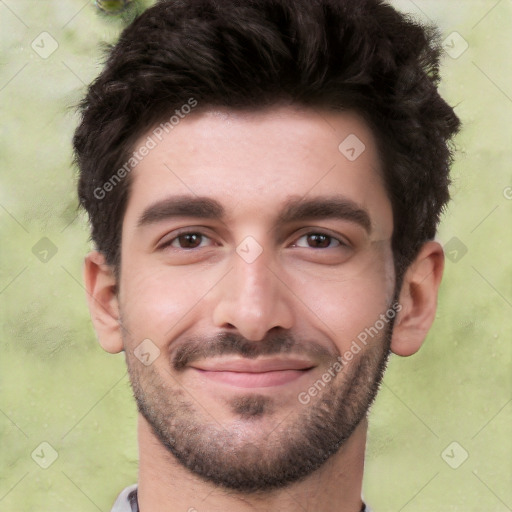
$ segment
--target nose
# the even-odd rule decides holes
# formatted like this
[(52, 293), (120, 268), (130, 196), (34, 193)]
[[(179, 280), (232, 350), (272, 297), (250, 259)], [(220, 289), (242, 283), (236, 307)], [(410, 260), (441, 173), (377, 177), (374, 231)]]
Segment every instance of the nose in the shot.
[(235, 329), (248, 340), (255, 341), (261, 341), (271, 329), (279, 328), (290, 329), (293, 323), (292, 305), (291, 300), (293, 295), (282, 280), (278, 276), (277, 271), (269, 268), (267, 260), (262, 253), (255, 261), (249, 263), (235, 253), (233, 257), (233, 266), (216, 288), (216, 299), (213, 316), (213, 321), (216, 327), (231, 330)]

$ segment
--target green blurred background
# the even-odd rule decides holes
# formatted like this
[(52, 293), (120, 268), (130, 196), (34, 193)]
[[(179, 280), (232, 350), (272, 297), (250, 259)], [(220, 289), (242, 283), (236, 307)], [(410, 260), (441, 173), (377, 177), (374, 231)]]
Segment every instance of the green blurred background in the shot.
[[(71, 164), (71, 137), (78, 118), (72, 109), (102, 66), (101, 41), (113, 41), (133, 13), (119, 16), (101, 14), (92, 0), (0, 0), (0, 117), (1, 338), (0, 345), (0, 511), (109, 511), (118, 491), (137, 480), (136, 412), (122, 355), (107, 355), (99, 346), (89, 320), (81, 274), (83, 256), (90, 248), (86, 218), (76, 210), (75, 171)], [(442, 92), (464, 122), (453, 173), (452, 201), (438, 235), (448, 255), (437, 320), (421, 352), (410, 358), (392, 357), (382, 389), (371, 413), (364, 487), (364, 497), (376, 512), (470, 511), (501, 512), (512, 511), (511, 358), (512, 288), (512, 180), (511, 163), (512, 71), (509, 64), (512, 47), (512, 0), (452, 1), (402, 0), (391, 3), (421, 20), (436, 22), (446, 37)]]

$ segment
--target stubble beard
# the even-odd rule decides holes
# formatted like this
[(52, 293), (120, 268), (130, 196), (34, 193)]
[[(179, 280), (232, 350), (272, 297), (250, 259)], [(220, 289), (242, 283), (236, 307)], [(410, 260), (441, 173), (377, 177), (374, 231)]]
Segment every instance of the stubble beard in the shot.
[[(144, 366), (131, 354), (125, 353), (132, 388), (139, 412), (143, 415), (158, 440), (183, 466), (204, 480), (224, 488), (246, 494), (280, 489), (311, 475), (340, 449), (366, 415), (375, 398), (386, 369), (393, 326), (391, 322), (359, 353), (305, 406), (297, 400), (292, 412), (277, 421), (274, 400), (270, 395), (251, 392), (225, 401), (234, 420), (225, 426), (219, 423), (200, 400), (196, 399), (182, 387), (170, 375), (166, 382), (152, 366)], [(125, 346), (134, 346), (131, 339), (125, 339)]]

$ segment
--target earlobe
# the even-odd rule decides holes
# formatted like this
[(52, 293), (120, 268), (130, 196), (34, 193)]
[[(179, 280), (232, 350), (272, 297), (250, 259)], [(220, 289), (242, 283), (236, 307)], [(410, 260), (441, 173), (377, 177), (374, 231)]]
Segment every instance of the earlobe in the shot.
[(117, 293), (117, 282), (112, 267), (105, 262), (105, 258), (103, 254), (97, 251), (93, 251), (86, 256), (84, 264), (84, 281), (86, 289), (89, 309), (92, 321), (100, 343), (104, 350), (111, 353), (117, 353), (123, 350), (123, 346), (120, 323), (118, 298)]
[(423, 245), (414, 261), (407, 270), (404, 277), (399, 299), (401, 309), (394, 326), (391, 347), (391, 351), (397, 355), (408, 356), (418, 352), (434, 320), (437, 306), (437, 299), (444, 266), (444, 253), (440, 244), (430, 240)]

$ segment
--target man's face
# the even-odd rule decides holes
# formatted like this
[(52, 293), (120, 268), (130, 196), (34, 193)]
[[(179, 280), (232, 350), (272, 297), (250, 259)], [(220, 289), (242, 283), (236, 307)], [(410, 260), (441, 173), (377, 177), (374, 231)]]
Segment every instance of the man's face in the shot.
[[(280, 487), (309, 475), (333, 455), (363, 419), (381, 379), (389, 349), (392, 322), (377, 322), (393, 303), (395, 280), (391, 248), (393, 226), (391, 204), (386, 194), (374, 137), (363, 121), (354, 114), (318, 112), (284, 107), (260, 112), (211, 111), (186, 117), (161, 142), (150, 132), (140, 139), (141, 146), (151, 134), (157, 144), (133, 171), (130, 196), (123, 224), (119, 300), (127, 362), (138, 407), (161, 443), (188, 469), (219, 485), (247, 492)], [(144, 339), (144, 347), (153, 363), (145, 365), (134, 354)], [(365, 345), (356, 337), (370, 327), (374, 328)]]

